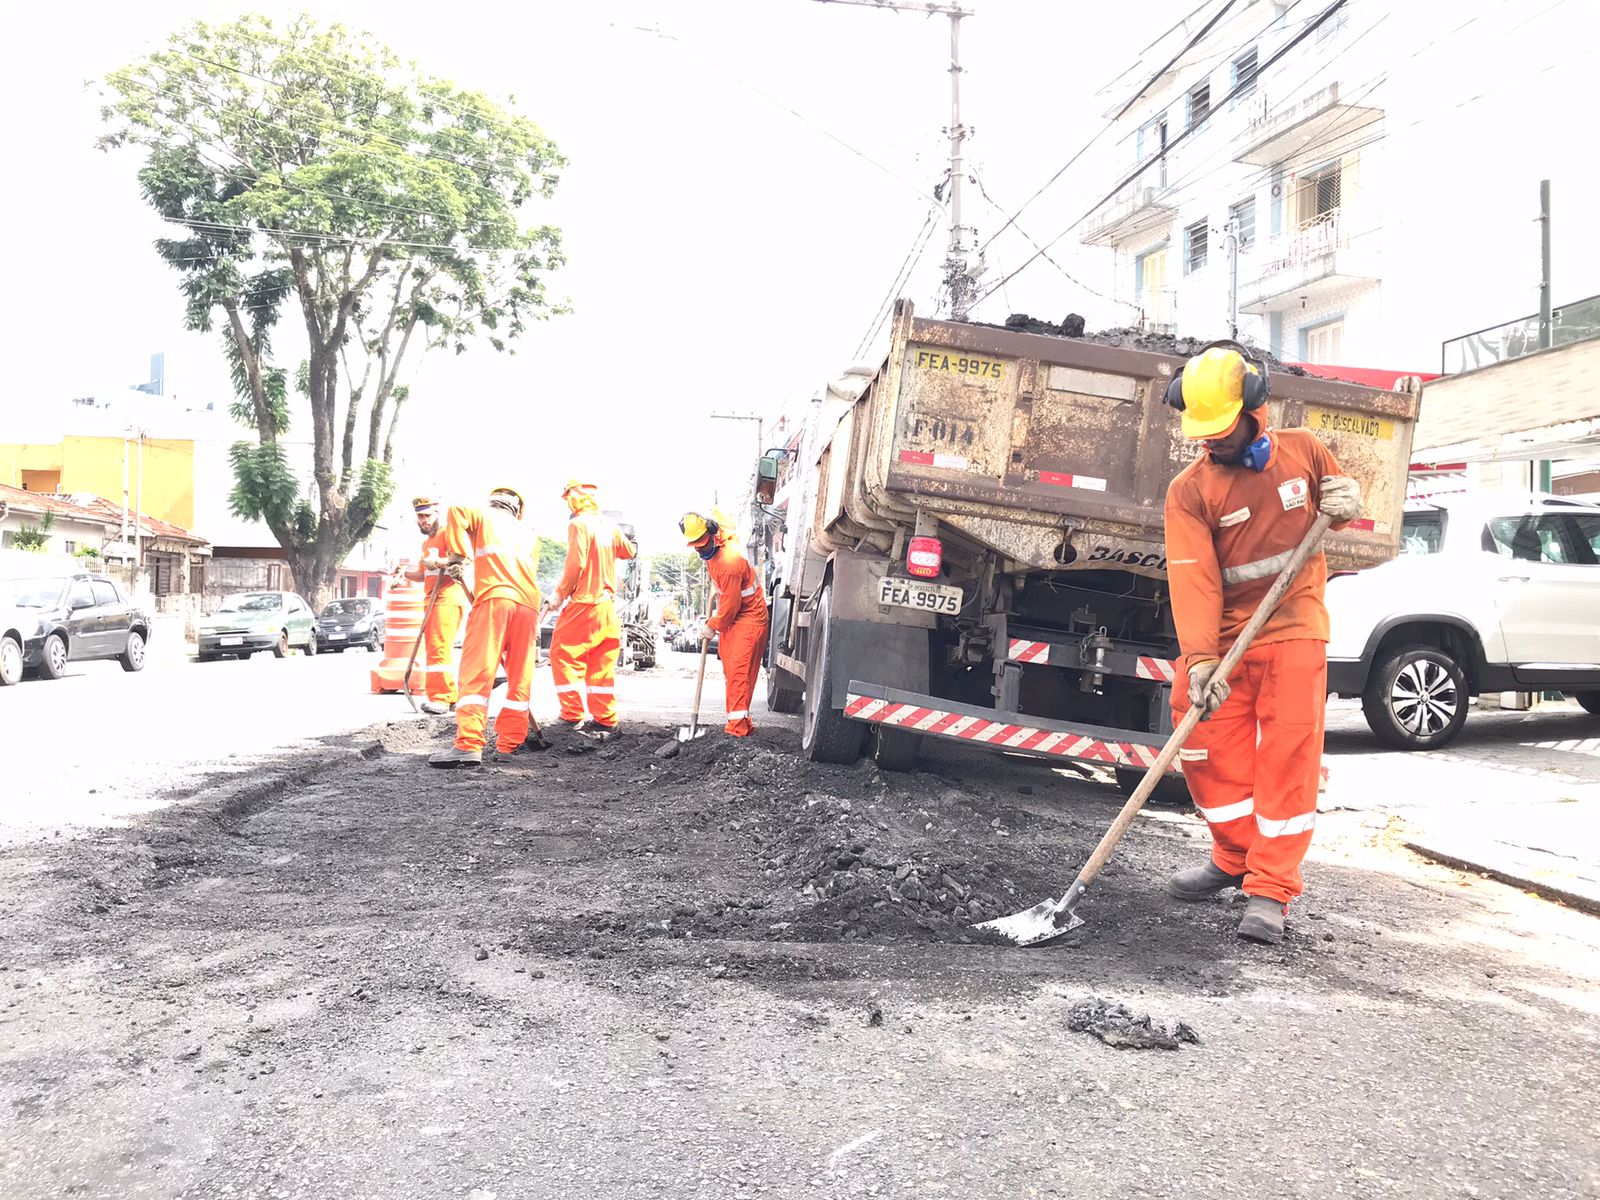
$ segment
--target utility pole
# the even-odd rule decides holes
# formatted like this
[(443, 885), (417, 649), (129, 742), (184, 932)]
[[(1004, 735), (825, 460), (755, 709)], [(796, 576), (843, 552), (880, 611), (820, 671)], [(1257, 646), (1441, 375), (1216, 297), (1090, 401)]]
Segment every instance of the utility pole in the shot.
[(944, 284), (953, 320), (964, 320), (973, 302), (976, 284), (971, 257), (976, 239), (976, 230), (962, 225), (962, 186), (965, 179), (964, 144), (968, 131), (962, 123), (960, 113), (960, 29), (962, 19), (974, 14), (959, 3), (929, 0), (818, 0), (822, 2), (929, 15), (945, 15), (950, 21), (951, 116), (948, 131), (950, 149), (949, 188), (951, 225), (945, 268)]
[(129, 497), (129, 466), (128, 437), (132, 426), (125, 428), (122, 464), (122, 495), (123, 501), (120, 539), (121, 551), (125, 558), (128, 545)]
[[(761, 507), (756, 497), (756, 488), (752, 483), (751, 500), (751, 546), (755, 552), (751, 555), (751, 565), (759, 569), (764, 533)], [(757, 441), (757, 454), (752, 463), (752, 471), (757, 470), (759, 461), (764, 453), (764, 418), (757, 414), (711, 413), (711, 419), (752, 422), (756, 423)]]
[(1237, 340), (1238, 334), (1238, 270), (1239, 242), (1237, 220), (1230, 219), (1225, 229), (1225, 241), (1229, 263), (1228, 306), (1228, 318), (1229, 338)]
[[(1550, 180), (1544, 179), (1540, 183), (1541, 280), (1540, 284), (1539, 345), (1541, 350), (1550, 348), (1553, 340), (1552, 317), (1551, 191)], [(1543, 493), (1549, 493), (1552, 486), (1552, 468), (1549, 460), (1541, 460), (1536, 463), (1535, 489)]]
[(135, 580), (142, 567), (142, 508), (145, 430), (141, 427), (138, 431), (138, 475), (136, 489), (135, 556)]

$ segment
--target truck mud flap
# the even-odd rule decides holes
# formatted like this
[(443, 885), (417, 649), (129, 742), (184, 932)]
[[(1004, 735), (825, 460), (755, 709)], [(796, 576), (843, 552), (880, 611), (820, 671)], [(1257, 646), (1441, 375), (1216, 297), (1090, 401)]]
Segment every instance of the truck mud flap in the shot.
[[(927, 695), (851, 679), (843, 714), (851, 719), (997, 750), (1047, 759), (1068, 759), (1144, 770), (1154, 762), (1165, 742), (1165, 737), (1085, 724), (1045, 720), (1034, 716), (955, 703)], [(1176, 758), (1169, 773), (1182, 773)]]

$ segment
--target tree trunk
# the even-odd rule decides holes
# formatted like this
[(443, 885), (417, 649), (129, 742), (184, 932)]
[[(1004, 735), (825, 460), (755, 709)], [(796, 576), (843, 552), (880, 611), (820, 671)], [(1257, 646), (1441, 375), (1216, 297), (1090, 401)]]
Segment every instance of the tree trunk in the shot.
[(324, 512), (314, 541), (294, 550), (287, 550), (285, 555), (293, 577), (295, 590), (319, 613), (326, 604), (336, 597), (339, 568), (350, 547), (346, 544), (345, 525), (342, 512), (336, 516)]

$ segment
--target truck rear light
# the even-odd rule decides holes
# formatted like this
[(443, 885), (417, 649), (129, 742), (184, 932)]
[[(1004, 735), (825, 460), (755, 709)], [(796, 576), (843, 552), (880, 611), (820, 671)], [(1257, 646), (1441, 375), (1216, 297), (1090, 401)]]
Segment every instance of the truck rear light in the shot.
[(910, 575), (923, 578), (934, 578), (939, 575), (942, 564), (942, 544), (938, 538), (926, 536), (915, 536), (910, 541), (907, 554), (906, 569)]

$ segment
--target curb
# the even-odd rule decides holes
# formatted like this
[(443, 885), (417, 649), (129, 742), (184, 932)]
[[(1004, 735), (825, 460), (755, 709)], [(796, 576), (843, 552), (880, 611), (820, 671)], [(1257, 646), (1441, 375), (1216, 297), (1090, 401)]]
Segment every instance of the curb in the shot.
[(1406, 841), (1405, 847), (1422, 857), (1454, 869), (1482, 876), (1594, 916), (1600, 916), (1600, 896), (1575, 891), (1541, 880), (1535, 880), (1519, 874), (1472, 861), (1416, 841)]

